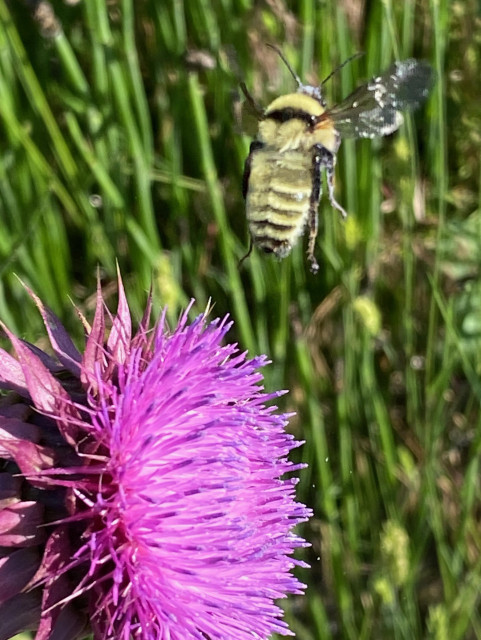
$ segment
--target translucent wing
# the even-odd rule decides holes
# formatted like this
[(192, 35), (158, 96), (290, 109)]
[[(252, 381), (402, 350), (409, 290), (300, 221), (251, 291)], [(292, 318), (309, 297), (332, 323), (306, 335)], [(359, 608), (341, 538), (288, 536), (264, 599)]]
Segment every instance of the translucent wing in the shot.
[(258, 128), (258, 124), (260, 120), (264, 119), (264, 110), (257, 104), (247, 88), (244, 82), (240, 82), (240, 88), (246, 99), (242, 103), (238, 100), (236, 101), (235, 106), (236, 119), (239, 131), (255, 137)]
[(395, 63), (381, 75), (373, 78), (365, 84), (359, 87), (339, 104), (327, 110), (320, 119), (329, 119), (343, 138), (370, 138), (387, 135), (399, 128), (403, 121), (401, 110), (412, 110), (418, 107), (427, 97), (434, 81), (434, 72), (428, 63), (411, 59)]

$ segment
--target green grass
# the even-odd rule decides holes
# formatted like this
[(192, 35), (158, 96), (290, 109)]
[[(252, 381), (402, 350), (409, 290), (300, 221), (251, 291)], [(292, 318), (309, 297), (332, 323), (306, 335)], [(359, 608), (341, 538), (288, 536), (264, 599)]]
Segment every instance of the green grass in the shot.
[[(481, 639), (480, 591), (481, 573), (480, 484), (481, 424), (481, 279), (480, 102), (478, 97), (481, 29), (479, 3), (441, 0), (367, 2), (365, 14), (355, 14), (356, 3), (312, 0), (266, 5), (249, 0), (119, 1), (85, 0), (79, 4), (55, 3), (60, 28), (54, 36), (44, 31), (23, 3), (0, 2), (0, 317), (19, 334), (34, 342), (42, 333), (41, 323), (14, 274), (25, 280), (81, 340), (69, 296), (89, 315), (98, 266), (104, 286), (115, 296), (115, 266), (118, 259), (135, 316), (139, 318), (152, 279), (157, 307), (167, 304), (173, 321), (191, 297), (196, 297), (195, 314), (212, 298), (215, 315), (231, 314), (236, 323), (231, 337), (252, 353), (267, 353), (273, 362), (266, 372), (266, 388), (290, 388), (281, 408), (298, 412), (290, 427), (306, 444), (298, 454), (310, 465), (301, 475), (299, 498), (314, 508), (315, 516), (302, 532), (313, 544), (304, 554), (313, 567), (300, 575), (308, 586), (306, 597), (286, 601), (286, 616), (299, 640), (396, 638)], [(250, 137), (241, 133), (235, 114), (241, 77), (261, 104), (293, 88), (292, 78), (265, 42), (278, 43), (302, 78), (314, 82), (359, 49), (367, 55), (344, 68), (327, 86), (329, 100), (335, 101), (395, 59), (413, 56), (430, 60), (439, 78), (428, 103), (389, 140), (344, 142), (338, 157), (336, 195), (351, 215), (344, 224), (323, 198), (317, 254), (322, 269), (316, 277), (309, 273), (303, 245), (281, 264), (254, 251), (239, 272), (237, 264), (249, 246), (240, 184)], [(206, 52), (208, 65), (188, 66), (186, 54), (199, 50)]]

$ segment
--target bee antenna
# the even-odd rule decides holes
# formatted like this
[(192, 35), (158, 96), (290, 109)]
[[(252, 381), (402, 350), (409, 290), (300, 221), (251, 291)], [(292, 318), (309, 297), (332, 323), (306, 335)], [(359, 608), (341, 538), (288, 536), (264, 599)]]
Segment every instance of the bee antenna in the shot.
[(337, 67), (321, 82), (321, 86), (325, 84), (330, 78), (345, 66), (353, 60), (363, 56), (365, 52), (359, 52), (354, 54), (348, 58)]
[(302, 88), (303, 85), (299, 77), (295, 72), (289, 63), (280, 49), (276, 46), (266, 42), (266, 46), (274, 50), (279, 56), (284, 63), (295, 80), (298, 86)]

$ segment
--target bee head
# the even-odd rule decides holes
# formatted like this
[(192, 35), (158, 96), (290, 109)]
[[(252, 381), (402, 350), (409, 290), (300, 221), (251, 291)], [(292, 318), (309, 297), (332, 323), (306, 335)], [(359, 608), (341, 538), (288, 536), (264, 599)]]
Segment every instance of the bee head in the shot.
[(298, 87), (297, 92), (303, 94), (308, 95), (319, 101), (324, 108), (326, 105), (322, 95), (321, 88), (322, 82), (320, 86), (315, 86), (307, 85), (303, 84), (299, 77), (293, 69), (284, 55), (281, 50), (274, 45), (266, 43), (266, 45), (274, 50), (279, 56), (286, 66), (290, 73), (294, 79)]
[(326, 107), (326, 103), (322, 94), (322, 83), (318, 86), (305, 85), (303, 83), (298, 84), (298, 88), (297, 92), (310, 96), (319, 101), (323, 107)]
[(319, 101), (322, 106), (326, 108), (326, 103), (324, 99), (322, 90), (324, 85), (330, 78), (351, 61), (364, 55), (363, 53), (357, 53), (352, 55), (339, 65), (321, 82), (319, 86), (304, 85), (299, 77), (295, 72), (283, 54), (281, 50), (274, 45), (266, 43), (268, 47), (272, 48), (279, 56), (284, 63), (296, 82), (298, 87), (297, 92), (310, 96)]

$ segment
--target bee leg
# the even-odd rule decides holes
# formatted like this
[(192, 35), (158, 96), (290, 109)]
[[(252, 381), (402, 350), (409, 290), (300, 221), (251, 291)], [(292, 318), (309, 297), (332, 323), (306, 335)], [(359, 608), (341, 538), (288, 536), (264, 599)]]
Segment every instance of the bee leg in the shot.
[(251, 235), (250, 239), (250, 243), (248, 251), (240, 260), (238, 263), (238, 269), (240, 270), (241, 267), (245, 259), (249, 257), (253, 249), (253, 240)]
[(326, 170), (326, 175), (328, 190), (328, 194), (329, 200), (332, 206), (340, 212), (342, 217), (345, 219), (348, 215), (344, 208), (336, 201), (334, 194), (334, 167), (335, 163), (334, 156), (330, 153), (326, 151), (324, 166)]
[(310, 201), (308, 224), (309, 226), (309, 236), (307, 254), (308, 261), (311, 263), (310, 269), (313, 274), (318, 273), (319, 267), (314, 254), (315, 246), (318, 230), (318, 210), (322, 189), (321, 176), (321, 172), (324, 162), (323, 163), (324, 148), (319, 145), (315, 145), (312, 163), (312, 189)]
[(250, 146), (249, 154), (245, 162), (244, 169), (243, 178), (242, 191), (244, 199), (246, 199), (248, 191), (249, 181), (251, 170), (251, 166), (253, 153), (262, 148), (265, 145), (259, 141), (254, 140)]
[[(249, 154), (245, 162), (243, 177), (242, 191), (244, 199), (247, 199), (251, 169), (252, 160), (253, 154), (265, 145), (259, 141), (254, 140), (250, 146)], [(253, 249), (253, 239), (251, 234), (250, 239), (250, 245), (248, 251), (241, 259), (238, 264), (239, 270), (245, 259), (249, 257)]]

